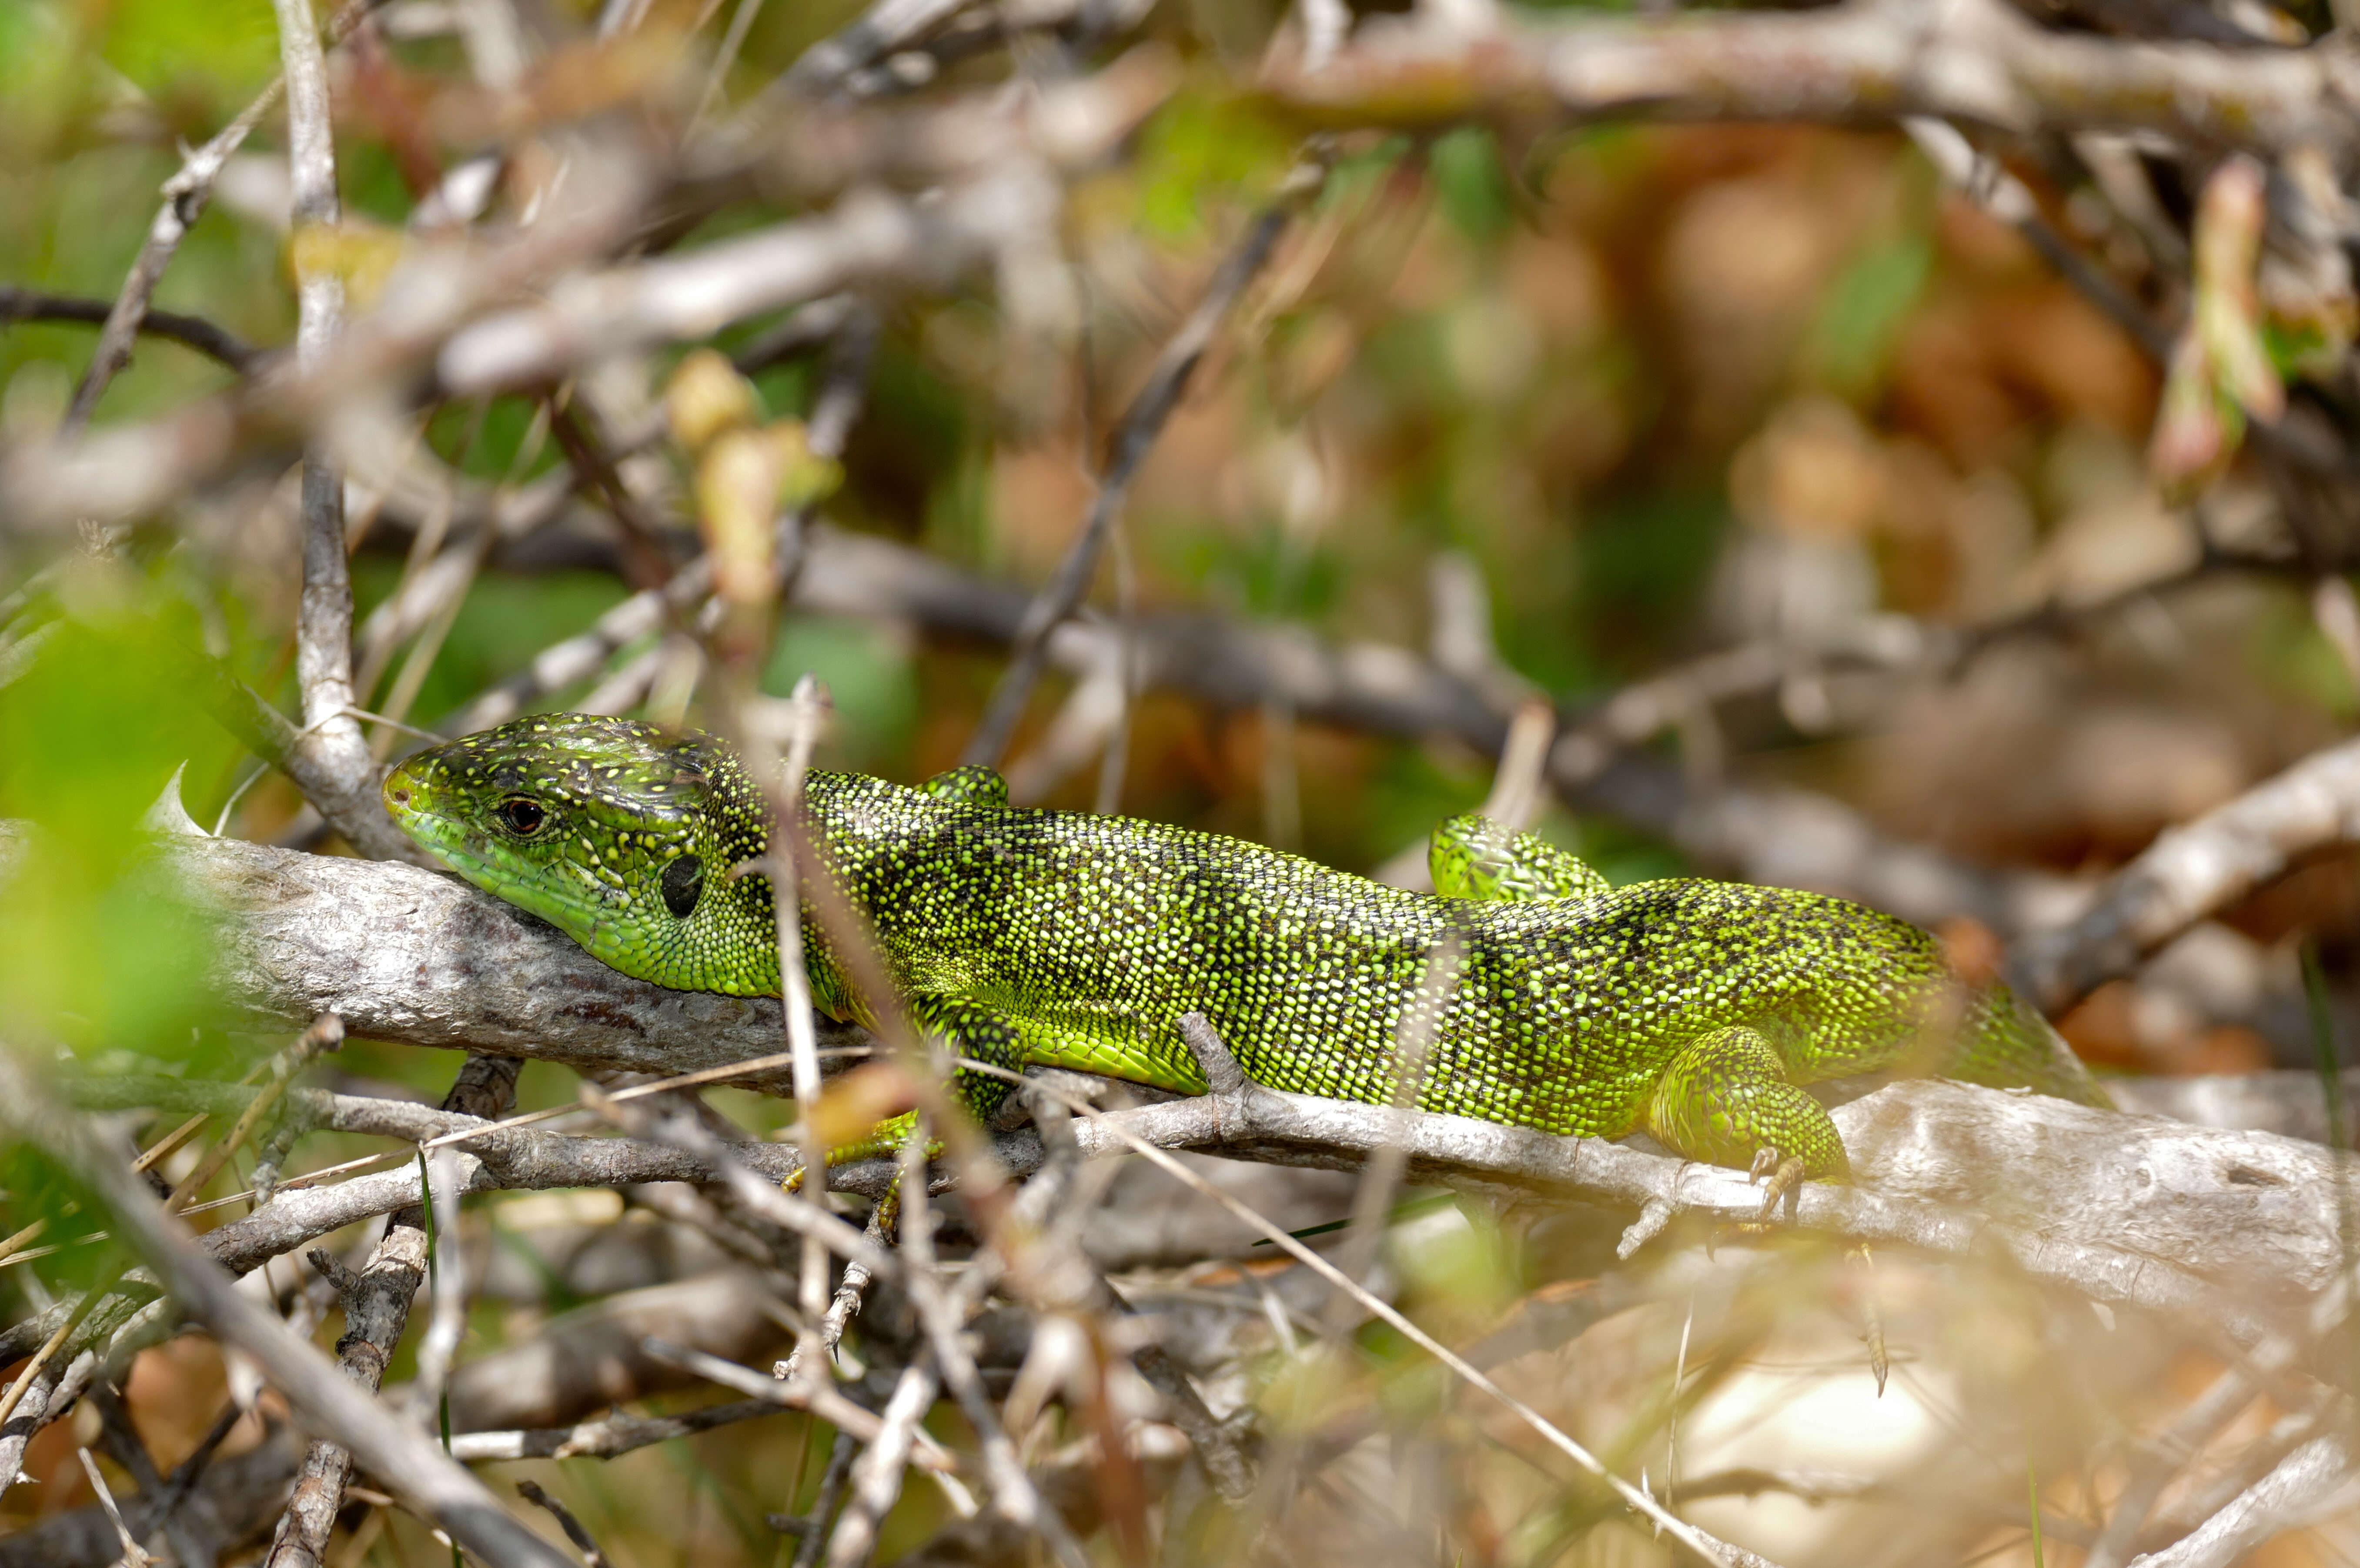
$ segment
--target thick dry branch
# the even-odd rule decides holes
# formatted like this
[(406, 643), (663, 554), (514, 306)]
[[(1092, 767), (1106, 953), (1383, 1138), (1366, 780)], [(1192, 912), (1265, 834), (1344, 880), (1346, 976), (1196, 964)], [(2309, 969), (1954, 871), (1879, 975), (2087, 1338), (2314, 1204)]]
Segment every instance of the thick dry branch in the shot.
[(2289, 1525), (2300, 1522), (2328, 1497), (2349, 1485), (2354, 1468), (2350, 1451), (2342, 1436), (2325, 1434), (2300, 1446), (2263, 1478), (2243, 1491), (2205, 1523), (2169, 1548), (2135, 1559), (2130, 1568), (2227, 1568)]
[[(778, 1001), (666, 990), (611, 970), (552, 927), (452, 877), (410, 867), (299, 853), (231, 840), (179, 836), (158, 840), (166, 885), (186, 908), (208, 955), (212, 996), (220, 1023), (243, 1029), (300, 1028), (323, 1012), (335, 1012), (358, 1036), (564, 1061), (578, 1067), (666, 1075), (728, 1065), (775, 1053), (781, 1027)], [(831, 1025), (831, 1044), (847, 1038)]]
[(1570, 117), (1885, 123), (1914, 115), (1961, 121), (2024, 133), (2098, 130), (2158, 132), (2200, 148), (2240, 147), (2271, 154), (2307, 145), (2335, 150), (2355, 146), (2360, 61), (2342, 49), (2226, 50), (2207, 43), (2127, 42), (2041, 29), (1999, 0), (1858, 0), (1840, 8), (1761, 15), (1681, 16), (1639, 22), (1369, 25), (1315, 73), (1281, 70), (1269, 90), (1297, 113), (1329, 125), (1432, 125), (1541, 103)]
[[(2033, 1277), (2068, 1285), (2104, 1302), (2210, 1314), (2245, 1340), (2261, 1332), (2264, 1316), (2324, 1287), (2341, 1255), (2331, 1151), (2273, 1135), (2201, 1128), (1938, 1080), (1894, 1084), (1833, 1112), (1853, 1159), (1855, 1185), (1808, 1185), (1793, 1222), (1801, 1228), (1961, 1257), (1994, 1247)], [(1283, 1093), (1249, 1084), (1237, 1092), (1177, 1101), (1077, 1123), (1075, 1136), (1091, 1157), (1121, 1152), (1114, 1127), (1155, 1146), (1276, 1163), (1352, 1169), (1389, 1143), (1407, 1149), (1409, 1180), (1495, 1195), (1509, 1189), (1554, 1190), (1646, 1211), (1633, 1241), (1643, 1241), (1676, 1212), (1695, 1212), (1728, 1223), (1754, 1220), (1762, 1193), (1744, 1175), (1598, 1139), (1564, 1138), (1491, 1123)]]
[(2087, 909), (2070, 924), (2031, 935), (2019, 942), (2015, 958), (2026, 993), (2052, 1014), (2070, 1004), (2100, 984), (2131, 971), (2139, 962), (2194, 925), (2278, 877), (2307, 854), (2360, 838), (2360, 742), (2347, 742), (2312, 755), (2191, 823), (2169, 829), (2137, 858), (2113, 876)]

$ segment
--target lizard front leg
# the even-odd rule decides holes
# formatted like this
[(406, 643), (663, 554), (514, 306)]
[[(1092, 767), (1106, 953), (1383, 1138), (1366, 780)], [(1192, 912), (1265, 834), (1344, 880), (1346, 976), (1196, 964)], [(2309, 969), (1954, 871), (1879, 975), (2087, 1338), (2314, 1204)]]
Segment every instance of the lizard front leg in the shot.
[(1737, 1026), (1716, 1029), (1684, 1047), (1671, 1060), (1655, 1084), (1644, 1114), (1644, 1128), (1663, 1145), (1690, 1158), (1757, 1171), (1766, 1153), (1775, 1166), (1798, 1160), (1796, 1176), (1781, 1176), (1788, 1184), (1798, 1177), (1839, 1180), (1849, 1179), (1849, 1162), (1839, 1133), (1824, 1107), (1787, 1078), (1786, 1062), (1760, 1028)]
[[(1018, 1072), (1029, 1058), (1020, 1027), (1003, 1013), (963, 999), (934, 995), (910, 998), (909, 1006), (912, 1020), (929, 1033), (944, 1037), (956, 1055)], [(829, 1167), (896, 1154), (910, 1138), (918, 1118), (914, 1110), (883, 1120), (852, 1141), (828, 1147), (826, 1157)], [(959, 1067), (953, 1071), (948, 1085), (952, 1097), (979, 1123), (987, 1122), (1015, 1088), (1004, 1079)], [(790, 1191), (801, 1186), (802, 1171), (792, 1172), (785, 1184)], [(941, 1150), (939, 1140), (932, 1140), (925, 1151), (930, 1158)]]
[[(1691, 1042), (1675, 1056), (1655, 1085), (1644, 1118), (1646, 1130), (1660, 1142), (1686, 1157), (1771, 1176), (1757, 1221), (1737, 1227), (1748, 1232), (1766, 1226), (1781, 1198), (1792, 1198), (1804, 1179), (1849, 1180), (1849, 1160), (1838, 1131), (1824, 1107), (1787, 1078), (1786, 1061), (1761, 1027), (1732, 1026), (1717, 1029)], [(1883, 1324), (1871, 1299), (1867, 1327), (1871, 1365), (1881, 1395), (1888, 1374)], [(1866, 1245), (1862, 1243), (1858, 1256), (1867, 1260)]]

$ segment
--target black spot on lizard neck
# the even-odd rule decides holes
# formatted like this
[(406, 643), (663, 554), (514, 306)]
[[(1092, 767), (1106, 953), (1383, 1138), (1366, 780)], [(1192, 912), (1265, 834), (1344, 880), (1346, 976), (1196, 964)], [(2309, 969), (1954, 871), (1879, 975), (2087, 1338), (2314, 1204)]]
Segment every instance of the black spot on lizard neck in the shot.
[(703, 860), (694, 853), (686, 853), (672, 861), (665, 868), (660, 879), (661, 891), (667, 907), (676, 918), (686, 919), (693, 914), (700, 900), (705, 882), (705, 871)]

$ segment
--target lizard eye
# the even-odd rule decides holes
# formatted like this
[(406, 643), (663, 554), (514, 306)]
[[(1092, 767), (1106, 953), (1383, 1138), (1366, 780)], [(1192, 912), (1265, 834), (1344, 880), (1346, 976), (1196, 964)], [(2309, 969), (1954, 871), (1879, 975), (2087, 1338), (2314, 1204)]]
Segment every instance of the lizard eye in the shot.
[(686, 919), (693, 914), (700, 900), (705, 880), (704, 863), (698, 855), (688, 853), (676, 858), (666, 866), (660, 879), (661, 892), (667, 907), (676, 918)]
[(513, 796), (503, 800), (495, 807), (494, 814), (504, 827), (519, 836), (530, 836), (543, 827), (547, 814), (540, 805), (526, 797)]

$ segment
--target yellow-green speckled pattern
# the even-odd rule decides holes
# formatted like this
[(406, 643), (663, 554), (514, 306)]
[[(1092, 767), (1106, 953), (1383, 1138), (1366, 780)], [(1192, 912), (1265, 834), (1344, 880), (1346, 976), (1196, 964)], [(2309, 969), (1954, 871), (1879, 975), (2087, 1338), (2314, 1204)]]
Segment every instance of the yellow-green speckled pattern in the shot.
[[(1187, 1091), (1204, 1087), (1175, 1022), (1190, 1009), (1207, 1014), (1251, 1077), (1268, 1087), (1366, 1102), (1389, 1101), (1401, 1020), (1438, 944), (1456, 937), (1459, 973), (1433, 1033), (1421, 1107), (1567, 1134), (1619, 1135), (1640, 1125), (1692, 1157), (1742, 1165), (1763, 1147), (1802, 1157), (1813, 1175), (1843, 1175), (1846, 1157), (1826, 1113), (1793, 1085), (1893, 1066), (1936, 1035), (1952, 1041), (1929, 1066), (1956, 1078), (2105, 1102), (2044, 1021), (2001, 986), (1966, 987), (1950, 973), (1932, 938), (1899, 920), (1826, 895), (1694, 879), (1610, 888), (1571, 856), (1476, 817), (1457, 819), (1437, 847), (1441, 885), (1479, 898), (1408, 893), (1239, 840), (1120, 817), (1009, 808), (996, 774), (965, 768), (918, 789), (860, 775), (812, 773), (806, 806), (835, 879), (872, 919), (884, 959), (916, 1016), (980, 1060), (1069, 1066)], [(670, 987), (777, 995), (775, 926), (766, 881), (729, 870), (765, 852), (765, 806), (734, 756), (716, 740), (617, 719), (554, 714), (517, 721), (411, 757), (386, 783), (387, 806), (403, 828), (471, 881), (556, 924), (616, 969)], [(839, 1017), (852, 1011), (846, 985), (806, 911), (814, 999)], [(965, 1074), (959, 1091), (980, 1112), (1006, 1093), (997, 1081)]]

